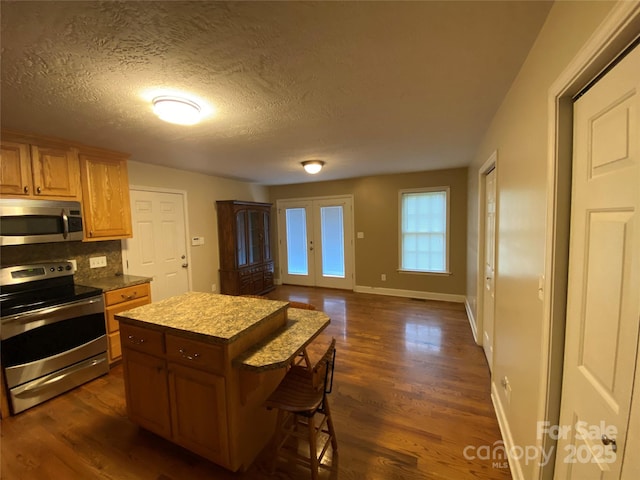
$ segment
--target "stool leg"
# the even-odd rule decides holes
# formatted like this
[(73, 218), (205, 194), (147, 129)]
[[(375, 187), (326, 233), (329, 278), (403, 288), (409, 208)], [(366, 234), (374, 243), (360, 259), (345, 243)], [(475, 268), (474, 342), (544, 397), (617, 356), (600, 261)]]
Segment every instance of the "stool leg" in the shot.
[(331, 442), (333, 450), (337, 451), (338, 447), (337, 440), (334, 427), (332, 418), (329, 405), (328, 398), (325, 397), (324, 402), (324, 406), (325, 414), (327, 418), (327, 422), (329, 433), (331, 437)]
[(285, 413), (282, 409), (278, 409), (276, 425), (276, 430), (273, 439), (273, 443), (272, 448), (273, 450), (269, 468), (270, 473), (273, 474), (275, 471), (276, 464), (282, 439), (283, 434), (282, 433), (283, 425), (285, 418)]
[(315, 416), (313, 415), (308, 419), (309, 437), (310, 461), (311, 474), (312, 480), (318, 480), (318, 467), (319, 469), (317, 454), (317, 448), (315, 420)]

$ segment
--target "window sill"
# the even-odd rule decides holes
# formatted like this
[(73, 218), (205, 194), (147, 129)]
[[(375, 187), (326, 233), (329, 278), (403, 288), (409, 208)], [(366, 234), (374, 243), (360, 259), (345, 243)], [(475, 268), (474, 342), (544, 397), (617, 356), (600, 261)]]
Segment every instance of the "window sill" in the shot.
[(412, 270), (408, 270), (398, 269), (397, 272), (403, 274), (425, 275), (440, 276), (451, 276), (452, 274), (450, 271), (442, 272), (417, 271)]

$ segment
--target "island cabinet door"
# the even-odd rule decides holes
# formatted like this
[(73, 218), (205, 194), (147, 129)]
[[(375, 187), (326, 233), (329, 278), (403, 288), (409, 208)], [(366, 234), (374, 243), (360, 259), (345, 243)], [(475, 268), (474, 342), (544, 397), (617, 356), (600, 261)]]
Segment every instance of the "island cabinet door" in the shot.
[(171, 403), (171, 412), (173, 432), (173, 441), (221, 465), (229, 466), (229, 454), (225, 392), (225, 381), (223, 377), (195, 369), (168, 362)]
[(163, 359), (126, 348), (123, 351), (123, 360), (128, 414), (130, 419), (144, 428), (169, 439), (171, 438), (171, 425), (166, 363)]

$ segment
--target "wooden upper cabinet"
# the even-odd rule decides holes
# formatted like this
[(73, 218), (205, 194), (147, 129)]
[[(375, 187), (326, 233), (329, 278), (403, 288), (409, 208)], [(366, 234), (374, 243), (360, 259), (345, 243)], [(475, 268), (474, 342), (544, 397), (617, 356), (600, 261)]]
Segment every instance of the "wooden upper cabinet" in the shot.
[(108, 155), (97, 152), (85, 152), (81, 150), (79, 156), (82, 182), (83, 206), (83, 216), (85, 236), (85, 241), (89, 241), (128, 238), (132, 237), (132, 231), (127, 164), (127, 158)]
[(31, 156), (34, 194), (37, 196), (79, 198), (80, 187), (79, 165), (76, 150), (69, 148), (47, 147), (43, 147), (36, 145), (31, 145)]
[(80, 200), (80, 181), (79, 164), (76, 151), (73, 147), (55, 146), (17, 142), (5, 139), (4, 134), (1, 146), (0, 191), (3, 195), (30, 198)]
[(29, 146), (25, 144), (6, 141), (1, 141), (0, 184), (0, 193), (7, 195), (13, 195), (28, 196), (31, 192), (31, 164)]
[(126, 154), (81, 144), (77, 142), (7, 129), (1, 129), (0, 194), (9, 197), (33, 198), (81, 201), (83, 210), (84, 240), (91, 241), (130, 238), (132, 233), (129, 190)]

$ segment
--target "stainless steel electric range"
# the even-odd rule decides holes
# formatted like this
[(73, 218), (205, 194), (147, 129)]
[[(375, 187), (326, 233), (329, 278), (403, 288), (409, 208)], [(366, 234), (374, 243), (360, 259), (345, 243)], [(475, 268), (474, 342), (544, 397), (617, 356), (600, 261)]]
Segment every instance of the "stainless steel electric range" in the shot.
[(11, 409), (14, 414), (38, 404), (108, 372), (107, 349), (103, 296), (100, 289), (75, 285), (73, 279), (73, 270), (71, 262), (56, 262), (2, 268), (0, 272), (0, 300), (1, 322), (0, 341), (1, 357)]

